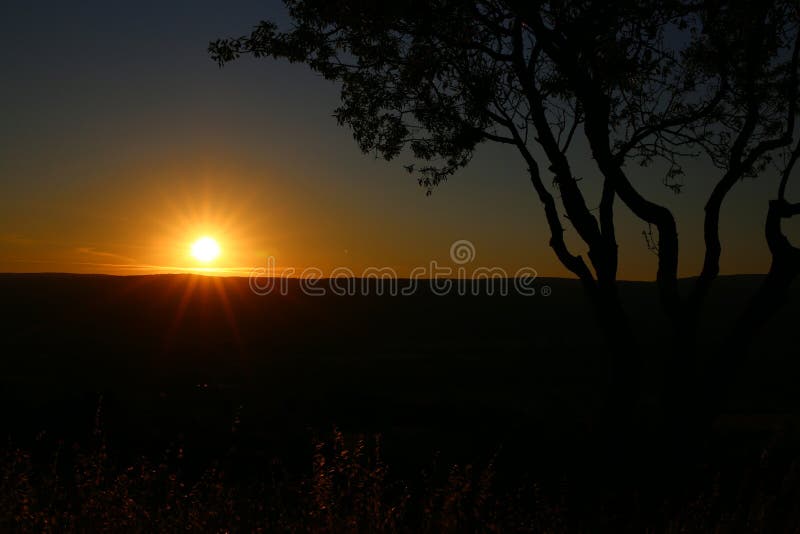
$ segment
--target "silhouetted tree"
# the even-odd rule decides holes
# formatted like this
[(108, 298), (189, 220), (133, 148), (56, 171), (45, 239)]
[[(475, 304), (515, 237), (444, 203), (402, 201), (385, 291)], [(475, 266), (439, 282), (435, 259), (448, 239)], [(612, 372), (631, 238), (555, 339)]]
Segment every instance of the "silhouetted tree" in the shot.
[[(732, 368), (738, 357), (726, 362), (725, 348), (708, 360), (708, 367), (697, 373), (696, 332), (702, 305), (720, 269), (719, 217), (726, 195), (743, 177), (767, 174), (769, 162), (783, 150), (789, 152), (765, 228), (774, 263), (764, 283), (726, 345), (746, 343), (759, 323), (779, 305), (782, 293), (800, 269), (800, 253), (781, 233), (779, 221), (800, 211), (785, 199), (786, 182), (799, 154), (796, 145), (791, 151), (798, 103), (799, 12), (796, 1), (586, 0), (412, 0), (384, 2), (349, 0), (286, 0), (293, 27), (281, 32), (273, 22), (261, 22), (249, 36), (211, 42), (210, 54), (220, 65), (246, 54), (305, 63), (326, 78), (341, 82), (341, 106), (334, 112), (339, 123), (350, 126), (361, 149), (389, 159), (409, 155), (423, 163), (407, 167), (429, 191), (469, 162), (478, 144), (488, 141), (515, 146), (524, 160), (550, 230), (550, 245), (561, 263), (581, 281), (610, 344), (610, 391), (618, 402), (631, 402), (637, 380), (638, 359), (629, 322), (616, 291), (618, 259), (614, 214), (616, 198), (658, 234), (649, 244), (658, 254), (657, 281), (661, 303), (675, 342), (671, 380), (710, 375), (709, 369)], [(704, 237), (706, 248), (703, 267), (688, 298), (678, 293), (678, 232), (672, 211), (646, 197), (630, 180), (630, 163), (646, 166), (660, 160), (665, 171), (663, 184), (679, 193), (686, 159), (706, 153), (721, 172), (705, 207)], [(575, 136), (584, 135), (603, 185), (598, 208), (593, 210), (571, 165)], [(561, 213), (587, 247), (587, 259), (567, 247)]]

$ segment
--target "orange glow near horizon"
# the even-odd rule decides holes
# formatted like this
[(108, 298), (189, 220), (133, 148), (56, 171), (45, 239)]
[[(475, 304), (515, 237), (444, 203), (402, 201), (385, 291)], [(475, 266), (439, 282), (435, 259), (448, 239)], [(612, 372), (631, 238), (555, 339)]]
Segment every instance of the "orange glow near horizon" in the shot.
[[(503, 240), (491, 240), (493, 227), (470, 223), (472, 219), (455, 219), (451, 226), (423, 234), (409, 231), (415, 224), (403, 210), (374, 205), (367, 210), (371, 222), (367, 225), (357, 214), (359, 207), (337, 197), (292, 192), (285, 184), (302, 182), (303, 177), (284, 169), (269, 173), (258, 188), (245, 170), (187, 165), (177, 169), (168, 167), (149, 176), (143, 170), (129, 170), (127, 187), (104, 185), (47, 200), (48, 218), (38, 217), (33, 209), (4, 212), (5, 218), (22, 220), (24, 231), (0, 231), (0, 272), (59, 272), (124, 275), (187, 273), (210, 276), (247, 276), (274, 257), (276, 274), (292, 271), (290, 277), (299, 276), (305, 268), (318, 268), (324, 276), (341, 267), (350, 269), (357, 275), (369, 268), (393, 268), (402, 278), (433, 261), (443, 264), (449, 260), (450, 245), (457, 239), (466, 238), (475, 244), (478, 259), (463, 266), (470, 272), (477, 267), (500, 268), (512, 274), (522, 267), (534, 267), (541, 277), (568, 276), (550, 250), (537, 251), (538, 236), (515, 240), (510, 234)], [(621, 247), (620, 280), (651, 280), (657, 263), (654, 254), (640, 254), (638, 246)], [(725, 274), (761, 272), (759, 254), (728, 253), (729, 265), (722, 270)], [(414, 211), (424, 220), (453, 204), (443, 191)], [(682, 276), (694, 274), (698, 267), (692, 260), (699, 256), (696, 242), (687, 245)], [(193, 251), (193, 245), (206, 236), (216, 242), (204, 252)], [(633, 241), (635, 223), (619, 226), (628, 232), (627, 242)], [(278, 184), (269, 180), (273, 174), (291, 177)], [(580, 252), (580, 243), (570, 244)]]

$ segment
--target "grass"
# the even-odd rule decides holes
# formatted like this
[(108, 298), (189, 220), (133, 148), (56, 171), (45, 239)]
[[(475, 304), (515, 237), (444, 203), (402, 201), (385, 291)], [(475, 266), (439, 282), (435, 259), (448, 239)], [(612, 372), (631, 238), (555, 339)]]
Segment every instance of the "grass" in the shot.
[(40, 532), (194, 531), (199, 532), (441, 532), (529, 530), (531, 517), (518, 516), (493, 494), (492, 465), (478, 471), (469, 466), (450, 466), (443, 481), (426, 480), (423, 493), (414, 493), (408, 485), (389, 476), (389, 469), (380, 458), (380, 439), (357, 439), (348, 445), (341, 432), (334, 432), (329, 441), (317, 443), (309, 470), (300, 477), (290, 477), (277, 465), (260, 482), (244, 484), (231, 478), (219, 464), (208, 467), (196, 477), (187, 476), (181, 469), (182, 450), (167, 452), (171, 457), (158, 463), (142, 457), (132, 465), (114, 465), (101, 440), (87, 452), (77, 446), (68, 452), (58, 448), (48, 463), (37, 462), (31, 452), (15, 449), (5, 450), (1, 460), (0, 527), (3, 531)]
[(383, 461), (381, 437), (348, 436), (335, 429), (325, 440), (315, 442), (306, 469), (291, 474), (276, 458), (263, 470), (231, 451), (199, 471), (186, 463), (184, 446), (169, 446), (158, 461), (141, 456), (126, 462), (110, 453), (99, 407), (93, 433), (84, 445), (49, 440), (41, 434), (29, 450), (8, 445), (0, 454), (0, 530), (12, 532), (368, 532), (597, 532), (800, 532), (800, 464), (797, 457), (787, 462), (774, 459), (787, 453), (773, 443), (739, 473), (716, 473), (709, 486), (679, 501), (663, 499), (658, 507), (648, 506), (642, 492), (631, 488), (619, 495), (613, 479), (594, 486), (590, 496), (575, 499), (573, 484), (564, 477), (549, 485), (498, 472), (494, 458), (479, 465), (440, 465), (435, 461), (410, 478), (401, 478)]

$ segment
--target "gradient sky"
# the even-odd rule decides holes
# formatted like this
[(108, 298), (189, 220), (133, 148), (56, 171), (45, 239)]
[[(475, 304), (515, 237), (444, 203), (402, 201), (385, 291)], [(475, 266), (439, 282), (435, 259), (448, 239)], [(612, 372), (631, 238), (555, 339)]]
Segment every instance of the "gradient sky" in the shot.
[[(331, 115), (338, 99), (338, 87), (297, 64), (245, 58), (220, 70), (205, 52), (209, 39), (244, 34), (262, 18), (286, 21), (280, 1), (227, 2), (49, 2), (5, 1), (0, 8), (0, 58), (4, 71), (0, 95), (0, 272), (87, 272), (117, 274), (177, 272), (199, 266), (188, 254), (189, 244), (202, 234), (214, 235), (223, 247), (223, 255), (214, 266), (244, 273), (275, 256), (278, 267), (349, 267), (357, 273), (368, 266), (390, 266), (404, 273), (435, 260), (446, 264), (452, 241), (470, 239), (478, 253), (473, 266), (533, 267), (543, 276), (567, 276), (547, 245), (549, 230), (520, 158), (512, 147), (481, 145), (472, 164), (428, 197), (398, 161), (388, 163), (360, 153), (348, 129), (338, 127)], [(764, 273), (770, 260), (761, 234), (767, 201), (775, 187), (774, 178), (738, 183), (723, 213), (723, 273)], [(669, 193), (654, 170), (631, 174), (648, 196), (671, 207), (679, 219), (682, 276), (694, 275), (700, 266), (702, 204), (719, 172), (701, 160), (690, 164), (683, 195)], [(648, 251), (641, 233), (645, 227), (617, 203), (622, 279), (654, 279), (656, 257)], [(589, 184), (590, 204), (597, 204), (597, 176), (585, 158), (574, 163), (575, 173)]]

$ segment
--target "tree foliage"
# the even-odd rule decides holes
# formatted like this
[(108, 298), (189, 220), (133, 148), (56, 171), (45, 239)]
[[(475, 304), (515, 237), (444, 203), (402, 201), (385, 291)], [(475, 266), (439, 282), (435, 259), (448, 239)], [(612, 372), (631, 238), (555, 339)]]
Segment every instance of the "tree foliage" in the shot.
[[(550, 245), (564, 266), (582, 281), (613, 347), (622, 348), (633, 337), (617, 293), (617, 249), (614, 213), (615, 201), (620, 201), (657, 234), (649, 243), (658, 256), (657, 278), (662, 306), (673, 330), (679, 351), (690, 354), (701, 307), (718, 272), (722, 248), (719, 236), (719, 216), (726, 196), (743, 177), (778, 178), (780, 185), (772, 214), (786, 219), (797, 211), (784, 197), (787, 182), (797, 159), (796, 130), (800, 9), (794, 0), (617, 0), (403, 0), (392, 2), (353, 0), (286, 0), (293, 26), (284, 32), (270, 21), (261, 22), (248, 36), (214, 41), (208, 49), (220, 66), (245, 54), (304, 63), (324, 77), (341, 83), (341, 106), (334, 112), (339, 123), (350, 127), (361, 149), (391, 159), (408, 155), (418, 161), (407, 167), (429, 191), (469, 163), (480, 142), (512, 144), (524, 160), (550, 229)], [(674, 213), (650, 199), (630, 180), (631, 169), (661, 161), (663, 184), (679, 193), (685, 180), (686, 160), (707, 156), (720, 171), (706, 205), (703, 232), (706, 245), (703, 268), (688, 299), (677, 289), (679, 241)], [(590, 208), (581, 180), (572, 171), (576, 136), (583, 136), (590, 149), (603, 189), (598, 209)], [(565, 219), (587, 247), (587, 259), (568, 247), (563, 237)], [(780, 291), (800, 270), (783, 262), (779, 270), (787, 274), (778, 285), (761, 291)], [(768, 236), (775, 266), (779, 241), (786, 238)], [(636, 363), (620, 355), (617, 369), (633, 369)], [(775, 174), (772, 163), (777, 159), (785, 163)]]

